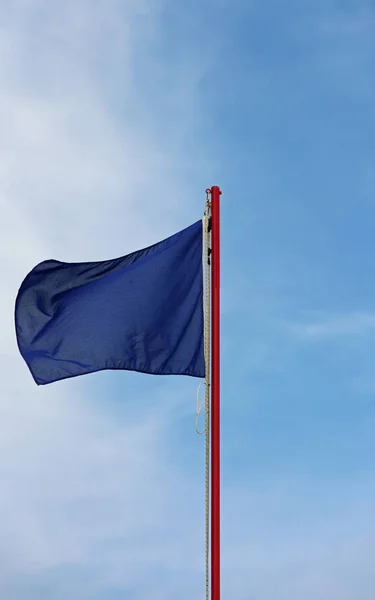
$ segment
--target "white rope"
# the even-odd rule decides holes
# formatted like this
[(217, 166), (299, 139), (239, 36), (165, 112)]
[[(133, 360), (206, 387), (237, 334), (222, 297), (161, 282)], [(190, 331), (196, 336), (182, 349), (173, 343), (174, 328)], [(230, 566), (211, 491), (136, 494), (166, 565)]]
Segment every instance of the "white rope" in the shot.
[[(205, 435), (205, 544), (206, 566), (206, 600), (210, 600), (210, 572), (209, 568), (210, 554), (209, 544), (210, 536), (210, 466), (211, 462), (210, 451), (210, 397), (211, 375), (211, 279), (210, 256), (210, 241), (211, 237), (209, 227), (211, 213), (210, 198), (207, 192), (206, 209), (202, 222), (204, 242), (203, 263), (204, 276), (205, 280), (204, 293), (204, 349), (205, 371), (205, 380), (200, 383), (197, 390), (196, 401), (196, 432), (200, 435)], [(205, 426), (203, 430), (199, 430), (199, 417), (204, 406), (205, 408)], [(199, 394), (200, 390), (203, 385), (205, 386), (205, 394), (203, 399), (199, 402)]]

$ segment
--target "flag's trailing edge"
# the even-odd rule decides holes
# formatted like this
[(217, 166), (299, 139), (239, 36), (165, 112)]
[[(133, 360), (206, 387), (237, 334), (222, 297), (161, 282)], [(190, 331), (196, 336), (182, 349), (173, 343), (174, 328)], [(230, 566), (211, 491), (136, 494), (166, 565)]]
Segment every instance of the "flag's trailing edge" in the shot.
[(202, 220), (150, 247), (116, 259), (99, 262), (67, 263), (51, 260), (40, 263), (27, 275), (18, 292), (15, 309), (15, 325), (19, 350), (38, 385), (106, 369), (118, 369), (165, 375), (186, 375), (201, 378), (205, 376), (203, 333), (203, 305)]

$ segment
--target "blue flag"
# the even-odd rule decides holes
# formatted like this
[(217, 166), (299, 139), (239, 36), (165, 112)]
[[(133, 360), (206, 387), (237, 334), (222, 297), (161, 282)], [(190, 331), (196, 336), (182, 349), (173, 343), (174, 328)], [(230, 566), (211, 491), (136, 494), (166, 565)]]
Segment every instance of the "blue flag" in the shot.
[(51, 260), (40, 263), (25, 278), (18, 293), (15, 310), (16, 335), (20, 352), (27, 364), (36, 383), (42, 385), (63, 379), (106, 369), (120, 369), (154, 374), (185, 375), (203, 378), (205, 373), (203, 338), (203, 276), (202, 253), (202, 221), (198, 222), (157, 244), (120, 258), (99, 262), (67, 263)]

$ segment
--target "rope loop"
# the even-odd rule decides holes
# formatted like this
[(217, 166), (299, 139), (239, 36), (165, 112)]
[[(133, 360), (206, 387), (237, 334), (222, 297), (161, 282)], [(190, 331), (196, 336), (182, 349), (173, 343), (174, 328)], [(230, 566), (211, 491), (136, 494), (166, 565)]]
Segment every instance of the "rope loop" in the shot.
[(206, 424), (203, 430), (199, 430), (199, 418), (202, 410), (206, 403), (206, 393), (205, 395), (201, 401), (200, 403), (199, 400), (199, 393), (202, 386), (207, 386), (207, 385), (206, 381), (202, 381), (198, 386), (197, 390), (196, 399), (196, 431), (198, 435), (204, 435), (206, 432)]

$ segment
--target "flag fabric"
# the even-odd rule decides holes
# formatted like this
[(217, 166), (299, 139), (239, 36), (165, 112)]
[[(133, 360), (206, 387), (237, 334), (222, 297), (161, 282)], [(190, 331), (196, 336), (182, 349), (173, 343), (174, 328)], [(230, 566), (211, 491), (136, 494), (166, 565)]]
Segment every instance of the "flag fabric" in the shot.
[(15, 322), (18, 347), (36, 383), (41, 385), (67, 378), (107, 369), (125, 370), (164, 375), (185, 375), (203, 378), (205, 373), (203, 334), (203, 275), (202, 252), (202, 220), (150, 247), (116, 259), (99, 262), (67, 263), (51, 260), (40, 263), (27, 275), (18, 292), (15, 309)]

